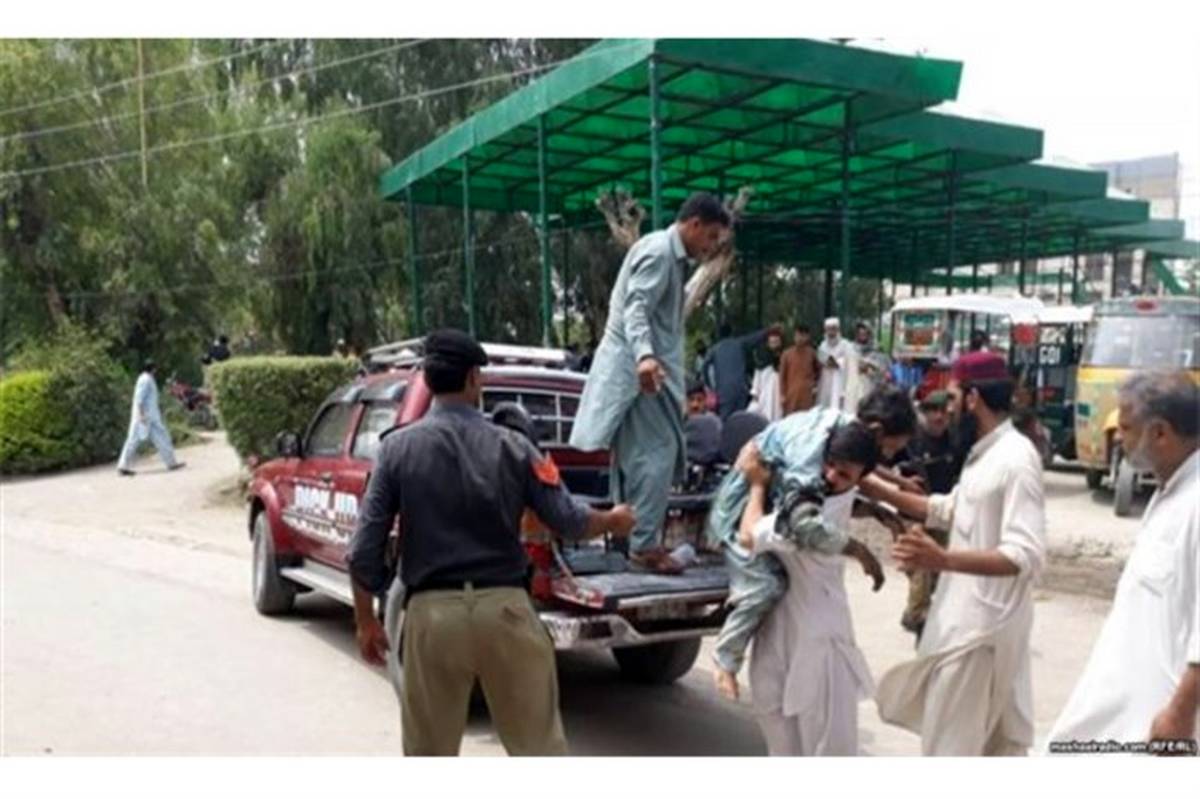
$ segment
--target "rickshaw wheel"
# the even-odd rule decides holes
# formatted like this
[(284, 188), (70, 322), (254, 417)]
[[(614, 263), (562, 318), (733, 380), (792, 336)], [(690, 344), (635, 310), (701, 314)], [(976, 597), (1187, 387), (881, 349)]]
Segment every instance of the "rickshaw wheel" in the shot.
[(1085, 472), (1085, 478), (1088, 489), (1093, 491), (1101, 489), (1103, 480), (1104, 472), (1098, 469), (1087, 469)]
[(1136, 470), (1122, 457), (1116, 468), (1116, 476), (1114, 482), (1114, 512), (1119, 517), (1126, 517), (1131, 515), (1136, 483)]

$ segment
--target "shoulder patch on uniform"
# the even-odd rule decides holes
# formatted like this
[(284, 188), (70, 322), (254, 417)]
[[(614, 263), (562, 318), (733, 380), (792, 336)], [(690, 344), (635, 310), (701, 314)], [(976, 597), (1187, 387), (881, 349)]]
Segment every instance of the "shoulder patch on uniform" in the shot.
[(544, 456), (532, 462), (533, 471), (538, 480), (543, 483), (550, 486), (558, 486), (561, 481), (560, 475), (556, 465), (550, 457)]

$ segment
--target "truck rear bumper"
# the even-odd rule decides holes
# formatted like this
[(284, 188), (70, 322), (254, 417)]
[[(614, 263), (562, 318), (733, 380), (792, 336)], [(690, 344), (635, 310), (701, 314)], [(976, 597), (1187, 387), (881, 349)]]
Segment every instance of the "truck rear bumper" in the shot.
[(581, 615), (560, 611), (542, 611), (540, 617), (550, 635), (557, 650), (592, 649), (644, 645), (658, 642), (714, 635), (721, 629), (721, 616), (709, 616), (688, 621), (681, 621), (681, 626), (649, 631), (638, 631), (629, 620), (617, 614), (595, 614)]

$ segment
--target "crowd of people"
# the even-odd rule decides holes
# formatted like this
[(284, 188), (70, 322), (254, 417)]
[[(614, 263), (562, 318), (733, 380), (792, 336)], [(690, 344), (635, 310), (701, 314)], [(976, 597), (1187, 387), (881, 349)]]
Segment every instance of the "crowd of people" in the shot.
[[(389, 645), (370, 598), (387, 586), (387, 537), (400, 515), (404, 526), (400, 574), (410, 596), (403, 637), (403, 741), (408, 754), (457, 754), (471, 685), (479, 679), (501, 739), (509, 753), (565, 753), (551, 647), (522, 587), (526, 563), (518, 540), (521, 515), (531, 507), (550, 529), (569, 540), (607, 533), (628, 544), (630, 569), (670, 575), (687, 568), (659, 546), (669, 493), (688, 459), (711, 462), (721, 457), (721, 427), (745, 411), (764, 417), (765, 427), (745, 445), (715, 493), (705, 529), (710, 544), (723, 552), (730, 574), (729, 611), (715, 647), (716, 690), (735, 698), (746, 654), (754, 713), (772, 755), (852, 755), (858, 752), (857, 703), (873, 696), (883, 720), (919, 734), (926, 755), (1014, 755), (1027, 753), (1034, 741), (1031, 659), (1034, 593), (1047, 556), (1041, 455), (1011, 421), (1015, 386), (1003, 357), (980, 346), (953, 359), (946, 391), (925, 396), (917, 408), (862, 324), (846, 342), (837, 319), (827, 319), (819, 346), (800, 325), (786, 351), (779, 326), (737, 337), (728, 330), (684, 375), (683, 280), (731, 231), (731, 218), (717, 197), (697, 193), (684, 204), (672, 226), (646, 235), (629, 250), (615, 283), (603, 338), (595, 349), (569, 443), (575, 450), (612, 452), (614, 509), (594, 512), (568, 494), (551, 462), (528, 441), (485, 421), (479, 409), (483, 349), (459, 332), (443, 332), (427, 338), (424, 370), (436, 401), (427, 418), (384, 438), (350, 548), (359, 644), (364, 657), (378, 663)], [(1046, 743), (1049, 751), (1081, 751), (1107, 741), (1194, 753), (1200, 686), (1200, 396), (1185, 372), (1139, 374), (1121, 389), (1120, 427), (1130, 463), (1153, 472), (1160, 484), (1086, 672)], [(901, 623), (918, 636), (915, 657), (875, 678), (856, 642), (843, 571), (847, 558), (859, 563), (878, 591), (885, 573), (870, 548), (850, 535), (850, 518), (870, 514), (893, 531), (892, 559), (912, 581)]]

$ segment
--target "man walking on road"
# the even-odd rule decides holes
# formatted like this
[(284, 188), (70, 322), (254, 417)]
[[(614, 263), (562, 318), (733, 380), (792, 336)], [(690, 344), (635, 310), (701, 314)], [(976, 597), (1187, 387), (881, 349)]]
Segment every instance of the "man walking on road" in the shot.
[(949, 530), (949, 545), (945, 549), (917, 525), (900, 537), (892, 555), (904, 569), (941, 573), (915, 660), (892, 668), (878, 683), (877, 702), (881, 718), (921, 735), (924, 755), (1024, 755), (1033, 741), (1030, 639), (1033, 619), (1032, 589), (1045, 560), (1045, 521), (1041, 462), (1037, 450), (1008, 420), (1014, 388), (1002, 356), (982, 352), (966, 354), (954, 362), (948, 392), (965, 441), (975, 441), (966, 459), (959, 484), (947, 495), (918, 496), (870, 480), (863, 488), (873, 498), (889, 502), (911, 518), (924, 518), (926, 527)]
[(635, 523), (628, 505), (598, 512), (569, 496), (552, 461), (519, 433), (492, 423), (480, 412), (481, 372), (488, 356), (471, 337), (457, 330), (441, 330), (426, 336), (423, 378), (434, 395), (434, 405), (422, 420), (383, 438), (348, 554), (354, 597), (358, 647), (368, 663), (383, 664), (389, 643), (374, 610), (374, 597), (386, 591), (392, 578), (387, 565), (388, 538), (399, 515), (402, 528), (400, 577), (407, 590), (402, 642), (404, 680), (401, 703), (403, 748), (406, 755), (457, 755), (466, 723), (470, 693), (478, 679), (500, 739), (510, 755), (563, 755), (567, 751), (558, 708), (558, 687), (553, 645), (530, 601), (526, 586), (528, 561), (520, 540), (520, 522), (526, 507), (558, 534), (575, 539), (611, 533), (626, 536)]
[(148, 438), (153, 444), (169, 470), (181, 469), (185, 464), (176, 460), (171, 438), (163, 422), (158, 401), (158, 391), (156, 383), (156, 366), (153, 361), (146, 361), (136, 383), (133, 397), (129, 432), (118, 461), (117, 470), (121, 476), (133, 476), (132, 463), (137, 453), (138, 446)]
[(1135, 374), (1119, 390), (1119, 424), (1125, 455), (1135, 468), (1153, 471), (1160, 486), (1148, 505), (1132, 552), (1117, 587), (1112, 608), (1081, 677), (1047, 739), (1050, 753), (1086, 752), (1088, 742), (1151, 743), (1151, 751), (1196, 753), (1200, 702), (1200, 390), (1185, 372)]
[(658, 572), (678, 572), (680, 568), (658, 543), (672, 483), (683, 476), (685, 443), (683, 420), (685, 380), (683, 306), (686, 262), (705, 259), (731, 224), (731, 216), (715, 195), (697, 192), (684, 203), (671, 227), (645, 235), (629, 249), (612, 291), (605, 332), (588, 375), (569, 444), (582, 451), (612, 449), (614, 495), (618, 502), (630, 502), (636, 510), (637, 525), (630, 539), (631, 559), (640, 568)]

